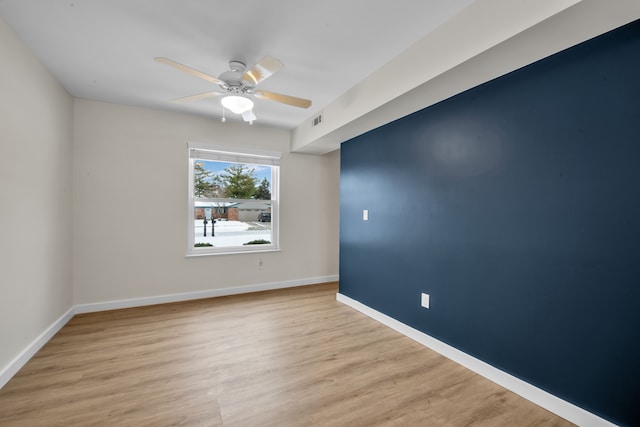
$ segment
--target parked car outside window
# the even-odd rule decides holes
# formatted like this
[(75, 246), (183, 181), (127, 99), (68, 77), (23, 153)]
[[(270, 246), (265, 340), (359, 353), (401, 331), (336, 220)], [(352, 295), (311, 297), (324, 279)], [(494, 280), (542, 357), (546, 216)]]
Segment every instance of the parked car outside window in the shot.
[(271, 213), (267, 212), (261, 212), (258, 216), (258, 221), (261, 222), (271, 222)]

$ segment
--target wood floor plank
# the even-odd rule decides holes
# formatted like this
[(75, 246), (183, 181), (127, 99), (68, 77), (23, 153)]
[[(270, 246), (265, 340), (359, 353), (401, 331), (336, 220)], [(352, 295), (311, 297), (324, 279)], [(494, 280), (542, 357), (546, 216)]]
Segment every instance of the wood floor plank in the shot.
[(88, 314), (77, 315), (46, 344), (0, 392), (0, 426), (403, 426), (568, 426), (572, 424), (560, 418), (342, 304), (335, 301), (336, 283)]

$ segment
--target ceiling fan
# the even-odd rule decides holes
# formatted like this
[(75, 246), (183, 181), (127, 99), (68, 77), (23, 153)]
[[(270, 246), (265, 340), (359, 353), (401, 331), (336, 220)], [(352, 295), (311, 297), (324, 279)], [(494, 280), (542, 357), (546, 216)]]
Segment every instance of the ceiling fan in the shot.
[(256, 86), (283, 68), (282, 62), (270, 56), (266, 56), (247, 71), (245, 63), (235, 60), (229, 62), (229, 70), (216, 77), (204, 73), (164, 57), (155, 57), (154, 61), (168, 65), (218, 85), (220, 91), (207, 92), (175, 99), (171, 102), (184, 102), (218, 96), (225, 96), (220, 100), (223, 107), (223, 121), (225, 121), (224, 112), (227, 109), (242, 116), (244, 120), (252, 124), (256, 117), (253, 111), (253, 103), (250, 96), (265, 100), (274, 101), (301, 108), (307, 108), (312, 105), (310, 100), (262, 90), (256, 90)]

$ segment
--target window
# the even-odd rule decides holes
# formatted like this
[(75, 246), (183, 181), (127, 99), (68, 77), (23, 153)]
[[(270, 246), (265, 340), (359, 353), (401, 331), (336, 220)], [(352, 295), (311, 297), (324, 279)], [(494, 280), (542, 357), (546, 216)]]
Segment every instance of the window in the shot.
[(189, 161), (188, 256), (250, 252), (278, 250), (278, 213), (279, 167), (280, 153), (189, 143)]

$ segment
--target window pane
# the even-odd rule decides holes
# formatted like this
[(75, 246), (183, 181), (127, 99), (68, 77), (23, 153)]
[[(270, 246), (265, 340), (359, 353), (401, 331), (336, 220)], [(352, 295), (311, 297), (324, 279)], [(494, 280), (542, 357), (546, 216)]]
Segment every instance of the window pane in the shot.
[(242, 162), (232, 162), (197, 158), (193, 158), (193, 232), (193, 248), (195, 253), (222, 248), (260, 249), (262, 245), (275, 245), (272, 218), (276, 201), (272, 192), (277, 166)]
[(194, 197), (223, 198), (250, 198), (271, 200), (272, 182), (272, 166), (267, 165), (225, 162), (196, 159), (194, 163)]
[(272, 205), (271, 201), (255, 200), (240, 200), (231, 202), (227, 201), (222, 202), (196, 201), (194, 211), (194, 247), (226, 247), (268, 244), (273, 243), (271, 217)]

